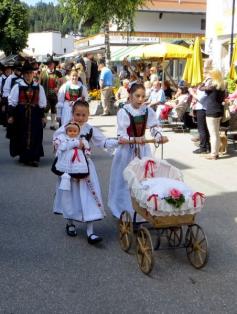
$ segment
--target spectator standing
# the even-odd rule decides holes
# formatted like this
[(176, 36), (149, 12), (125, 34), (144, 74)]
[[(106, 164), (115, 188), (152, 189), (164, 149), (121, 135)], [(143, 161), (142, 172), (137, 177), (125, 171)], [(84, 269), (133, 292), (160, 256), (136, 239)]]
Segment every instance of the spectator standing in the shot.
[(83, 59), (84, 59), (84, 61), (86, 69), (85, 71), (86, 75), (86, 79), (88, 87), (89, 88), (90, 88), (89, 84), (90, 84), (91, 73), (92, 61), (93, 55), (90, 53), (86, 53)]
[(91, 61), (91, 74), (89, 84), (91, 90), (96, 89), (100, 88), (99, 87), (98, 81), (99, 75), (98, 67), (97, 63), (94, 59), (94, 56), (92, 56)]
[(223, 115), (223, 108), (224, 108), (222, 104), (225, 98), (225, 84), (222, 75), (222, 73), (218, 70), (215, 69), (209, 72), (210, 81), (208, 85), (203, 84), (199, 89), (206, 92), (207, 96), (203, 101), (203, 105), (206, 106), (206, 121), (210, 136), (211, 148), (211, 154), (205, 158), (212, 160), (216, 160), (219, 156), (220, 137), (219, 134), (220, 122)]
[(150, 81), (152, 85), (154, 85), (152, 84), (156, 81), (159, 81), (157, 73), (157, 71), (156, 67), (151, 67), (150, 70)]
[(103, 112), (102, 114), (103, 116), (107, 116), (111, 114), (111, 100), (113, 96), (113, 90), (112, 92), (113, 82), (113, 76), (112, 72), (109, 68), (105, 66), (105, 60), (101, 59), (99, 62), (99, 71), (101, 72), (100, 75), (99, 83), (101, 90), (101, 100), (103, 108)]

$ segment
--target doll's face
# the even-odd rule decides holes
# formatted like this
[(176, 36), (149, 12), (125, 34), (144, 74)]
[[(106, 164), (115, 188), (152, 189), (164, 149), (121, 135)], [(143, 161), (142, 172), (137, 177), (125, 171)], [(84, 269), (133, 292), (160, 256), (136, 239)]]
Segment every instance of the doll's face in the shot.
[(71, 138), (77, 137), (79, 134), (79, 128), (76, 126), (69, 126), (66, 131), (66, 134)]
[(89, 117), (89, 109), (87, 107), (81, 106), (76, 106), (74, 111), (73, 116), (74, 121), (76, 121), (80, 126), (87, 122)]

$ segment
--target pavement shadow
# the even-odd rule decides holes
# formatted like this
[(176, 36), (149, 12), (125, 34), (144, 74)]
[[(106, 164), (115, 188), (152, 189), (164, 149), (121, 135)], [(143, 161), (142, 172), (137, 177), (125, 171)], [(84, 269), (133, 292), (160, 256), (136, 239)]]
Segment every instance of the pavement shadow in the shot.
[(181, 170), (187, 169), (191, 169), (192, 167), (191, 168), (188, 164), (182, 163), (174, 159), (172, 159), (169, 158), (165, 160), (170, 163), (172, 165), (176, 167)]

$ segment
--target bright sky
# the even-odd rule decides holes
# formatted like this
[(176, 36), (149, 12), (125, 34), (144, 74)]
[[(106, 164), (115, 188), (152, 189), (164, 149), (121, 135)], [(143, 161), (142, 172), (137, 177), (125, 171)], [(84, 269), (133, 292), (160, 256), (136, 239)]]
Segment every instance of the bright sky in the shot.
[[(24, 2), (28, 4), (29, 5), (34, 5), (39, 2), (41, 2), (41, 0), (21, 0)], [(57, 4), (58, 1), (56, 0), (42, 0), (42, 2), (47, 3), (51, 2), (52, 3)]]

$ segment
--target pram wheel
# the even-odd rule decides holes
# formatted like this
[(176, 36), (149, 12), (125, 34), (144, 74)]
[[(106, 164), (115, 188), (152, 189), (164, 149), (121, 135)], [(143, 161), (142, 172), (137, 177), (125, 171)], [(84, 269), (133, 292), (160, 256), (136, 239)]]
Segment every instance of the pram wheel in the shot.
[(166, 230), (167, 233), (166, 234), (169, 246), (172, 247), (176, 247), (180, 246), (181, 243), (183, 238), (183, 231), (181, 226), (179, 227), (171, 227)]
[(208, 245), (206, 237), (204, 232), (201, 227), (197, 224), (189, 225), (186, 233), (185, 242), (187, 256), (189, 261), (195, 268), (199, 269), (205, 266), (208, 260)]
[(128, 252), (131, 247), (132, 243), (133, 235), (133, 228), (131, 216), (128, 211), (123, 211), (120, 216), (119, 223), (119, 239), (120, 245), (123, 251)]
[(147, 228), (143, 227), (142, 227), (138, 230), (137, 234), (136, 243), (136, 250), (137, 260), (140, 268), (143, 273), (148, 274), (150, 273), (153, 268), (154, 262), (153, 251), (153, 247), (151, 238), (150, 233)]

